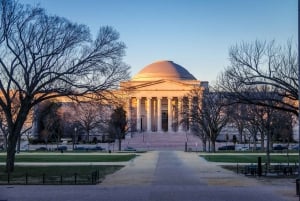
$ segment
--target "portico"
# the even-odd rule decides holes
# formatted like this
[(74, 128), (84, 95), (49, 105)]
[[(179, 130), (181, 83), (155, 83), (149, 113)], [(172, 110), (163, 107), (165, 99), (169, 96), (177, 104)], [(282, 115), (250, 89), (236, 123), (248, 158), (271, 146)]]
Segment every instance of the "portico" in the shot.
[[(136, 125), (136, 130), (152, 132), (170, 132), (183, 131), (183, 126), (179, 123), (182, 119), (182, 105), (183, 97), (129, 97), (128, 102), (128, 110), (132, 114), (127, 116), (131, 117), (129, 121)], [(188, 107), (187, 104), (183, 106)]]
[(195, 87), (199, 87), (204, 90), (207, 86), (207, 82), (201, 82), (197, 80), (183, 67), (170, 61), (160, 61), (149, 65), (144, 68), (129, 81), (121, 83), (121, 87), (127, 90), (127, 100), (126, 107), (129, 124), (131, 130), (141, 132), (175, 132), (188, 131), (190, 127), (188, 121), (188, 114), (192, 101), (189, 95), (190, 91)]

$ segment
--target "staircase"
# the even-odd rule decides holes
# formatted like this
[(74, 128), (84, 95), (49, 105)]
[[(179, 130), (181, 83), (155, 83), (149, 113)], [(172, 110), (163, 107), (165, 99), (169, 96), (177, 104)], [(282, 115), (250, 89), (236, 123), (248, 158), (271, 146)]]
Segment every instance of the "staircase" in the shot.
[(144, 132), (142, 133), (135, 133), (131, 135), (131, 137), (126, 138), (122, 143), (123, 148), (124, 147), (129, 146), (137, 149), (138, 150), (185, 150), (185, 144), (187, 141), (187, 149), (189, 150), (198, 151), (202, 150), (202, 145), (201, 140), (197, 137), (191, 134), (183, 132), (170, 133), (160, 132)]

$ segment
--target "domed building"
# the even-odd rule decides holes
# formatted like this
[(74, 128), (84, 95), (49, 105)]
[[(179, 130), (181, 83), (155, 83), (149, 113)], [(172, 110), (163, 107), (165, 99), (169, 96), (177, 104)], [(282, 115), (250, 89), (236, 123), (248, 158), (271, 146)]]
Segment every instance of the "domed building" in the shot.
[(146, 66), (130, 80), (120, 84), (120, 88), (127, 91), (127, 107), (126, 107), (128, 119), (130, 124), (131, 131), (146, 132), (166, 132), (170, 133), (174, 132), (187, 131), (189, 130), (189, 124), (180, 124), (183, 118), (183, 110), (188, 109), (191, 105), (191, 101), (188, 95), (191, 90), (196, 87), (200, 87), (204, 91), (208, 86), (208, 82), (202, 82), (196, 79), (193, 75), (189, 73), (187, 69), (171, 61), (158, 61)]

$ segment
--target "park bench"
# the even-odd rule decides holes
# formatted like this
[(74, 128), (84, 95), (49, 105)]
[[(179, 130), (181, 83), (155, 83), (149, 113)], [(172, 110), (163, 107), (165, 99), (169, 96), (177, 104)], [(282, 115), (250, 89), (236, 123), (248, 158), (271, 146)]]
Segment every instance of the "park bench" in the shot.
[(285, 165), (279, 164), (277, 165), (272, 165), (268, 168), (269, 169), (265, 168), (265, 174), (269, 173), (274, 174), (287, 176), (289, 175), (293, 175), (297, 172), (298, 168), (299, 167), (295, 164), (296, 165)]
[(257, 172), (257, 165), (247, 165), (246, 167), (245, 165), (243, 172), (245, 175), (249, 175), (256, 176)]

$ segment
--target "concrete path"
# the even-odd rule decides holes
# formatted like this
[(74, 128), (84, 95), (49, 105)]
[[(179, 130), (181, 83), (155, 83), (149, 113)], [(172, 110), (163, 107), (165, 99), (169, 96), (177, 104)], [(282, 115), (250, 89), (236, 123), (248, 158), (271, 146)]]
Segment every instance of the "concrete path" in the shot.
[(266, 185), (258, 181), (254, 178), (248, 178), (223, 169), (212, 163), (207, 162), (194, 153), (188, 153), (176, 151), (155, 151), (142, 154), (128, 163), (126, 167), (106, 178), (103, 183), (93, 186), (88, 185), (84, 186), (0, 186), (0, 201), (33, 201), (37, 200), (46, 201), (109, 201), (191, 201), (260, 201), (295, 201), (299, 199), (295, 195), (295, 184), (291, 183), (284, 183), (281, 185)]

